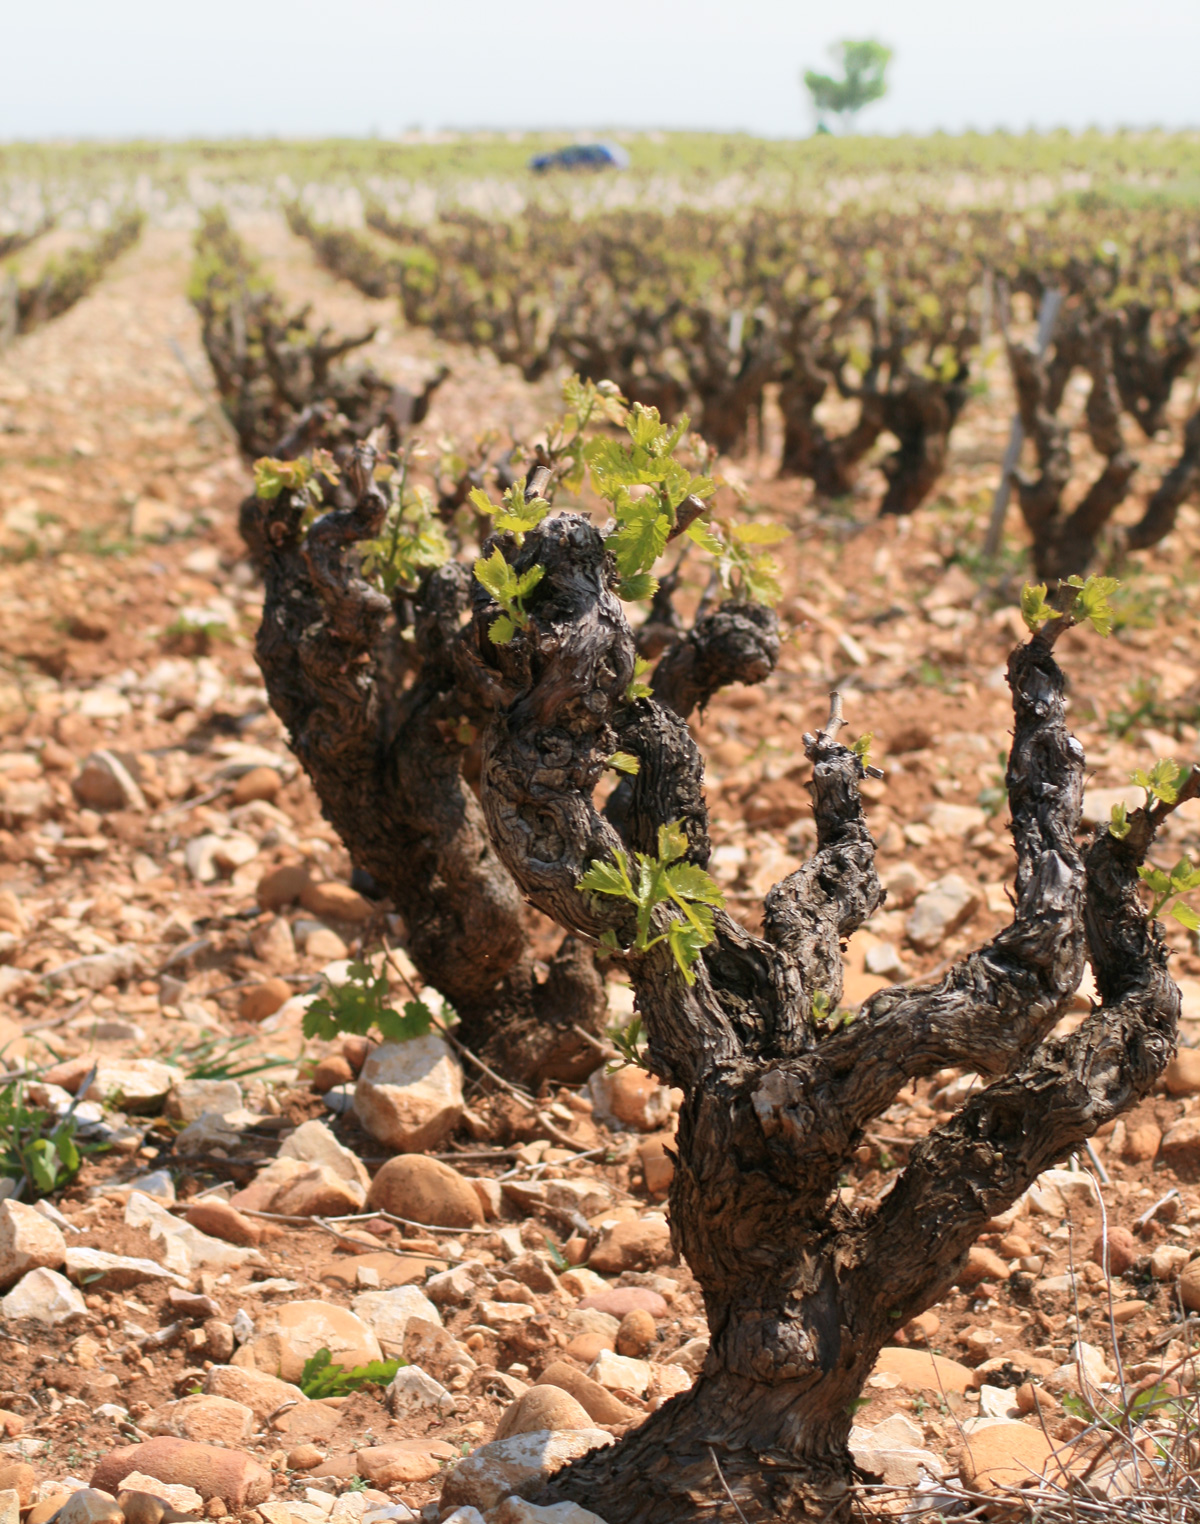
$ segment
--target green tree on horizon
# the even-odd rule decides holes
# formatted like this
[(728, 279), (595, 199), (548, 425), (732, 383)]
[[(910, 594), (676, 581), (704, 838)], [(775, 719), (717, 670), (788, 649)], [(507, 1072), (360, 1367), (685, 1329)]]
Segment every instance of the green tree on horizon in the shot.
[(875, 39), (843, 40), (830, 47), (831, 56), (844, 72), (841, 78), (807, 69), (803, 75), (803, 82), (811, 95), (819, 132), (831, 132), (828, 118), (835, 118), (844, 132), (852, 132), (857, 113), (865, 106), (883, 97), (887, 88), (885, 74), (893, 55), (892, 50)]

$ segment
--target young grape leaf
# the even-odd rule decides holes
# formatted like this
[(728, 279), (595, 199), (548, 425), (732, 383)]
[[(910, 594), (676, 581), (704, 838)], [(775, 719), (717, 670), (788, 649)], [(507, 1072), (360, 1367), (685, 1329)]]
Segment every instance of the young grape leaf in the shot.
[(648, 660), (640, 656), (635, 658), (634, 676), (626, 687), (624, 697), (626, 701), (632, 703), (638, 699), (650, 697), (652, 692), (650, 685), (641, 680), (645, 673), (649, 670), (650, 664)]
[(1045, 583), (1033, 585), (1026, 583), (1021, 594), (1020, 607), (1023, 620), (1032, 633), (1037, 633), (1049, 620), (1061, 617), (1060, 613), (1046, 601), (1047, 587)]
[(1068, 580), (1069, 585), (1079, 590), (1072, 609), (1073, 617), (1078, 624), (1090, 623), (1097, 633), (1105, 637), (1111, 633), (1113, 625), (1113, 613), (1109, 601), (1110, 596), (1121, 586), (1119, 579), (1099, 576), (1090, 576), (1085, 580), (1073, 574)]

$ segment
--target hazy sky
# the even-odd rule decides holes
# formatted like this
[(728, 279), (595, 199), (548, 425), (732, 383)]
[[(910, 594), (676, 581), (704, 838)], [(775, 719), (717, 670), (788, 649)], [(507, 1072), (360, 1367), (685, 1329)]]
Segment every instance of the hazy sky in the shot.
[(827, 45), (844, 36), (878, 36), (896, 49), (890, 97), (862, 115), (864, 131), (1200, 124), (1200, 0), (822, 0), (381, 0), (0, 0), (0, 139), (60, 136), (395, 133), (410, 127), (693, 127), (793, 135), (812, 126), (798, 78), (802, 66), (824, 66)]

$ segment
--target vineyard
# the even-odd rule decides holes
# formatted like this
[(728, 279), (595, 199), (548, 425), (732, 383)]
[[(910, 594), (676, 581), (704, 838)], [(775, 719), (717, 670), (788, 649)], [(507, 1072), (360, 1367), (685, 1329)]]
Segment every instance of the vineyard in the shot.
[(237, 1515), (240, 1524), (680, 1524), (867, 1517), (1197, 1521), (1200, 1140), (1200, 140), (1165, 134), (767, 142), (679, 134), (632, 139), (629, 172), (575, 177), (525, 171), (553, 135), (397, 143), (16, 145), (0, 150), (0, 1356), (0, 1489), (32, 1524), (105, 1524)]

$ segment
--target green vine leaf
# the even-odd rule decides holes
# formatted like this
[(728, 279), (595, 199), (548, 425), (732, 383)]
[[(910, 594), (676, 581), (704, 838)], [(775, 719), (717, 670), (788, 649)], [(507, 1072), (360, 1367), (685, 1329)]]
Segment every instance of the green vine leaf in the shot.
[[(658, 827), (658, 856), (634, 852), (636, 878), (629, 858), (623, 849), (615, 849), (612, 861), (595, 860), (583, 874), (577, 887), (582, 892), (623, 898), (636, 908), (636, 936), (631, 951), (644, 953), (665, 940), (686, 983), (695, 983), (693, 968), (702, 951), (715, 937), (714, 909), (724, 906), (724, 896), (719, 886), (701, 867), (683, 860), (689, 843), (681, 821)], [(669, 906), (673, 913), (662, 936), (650, 936), (654, 912), (659, 906)]]

